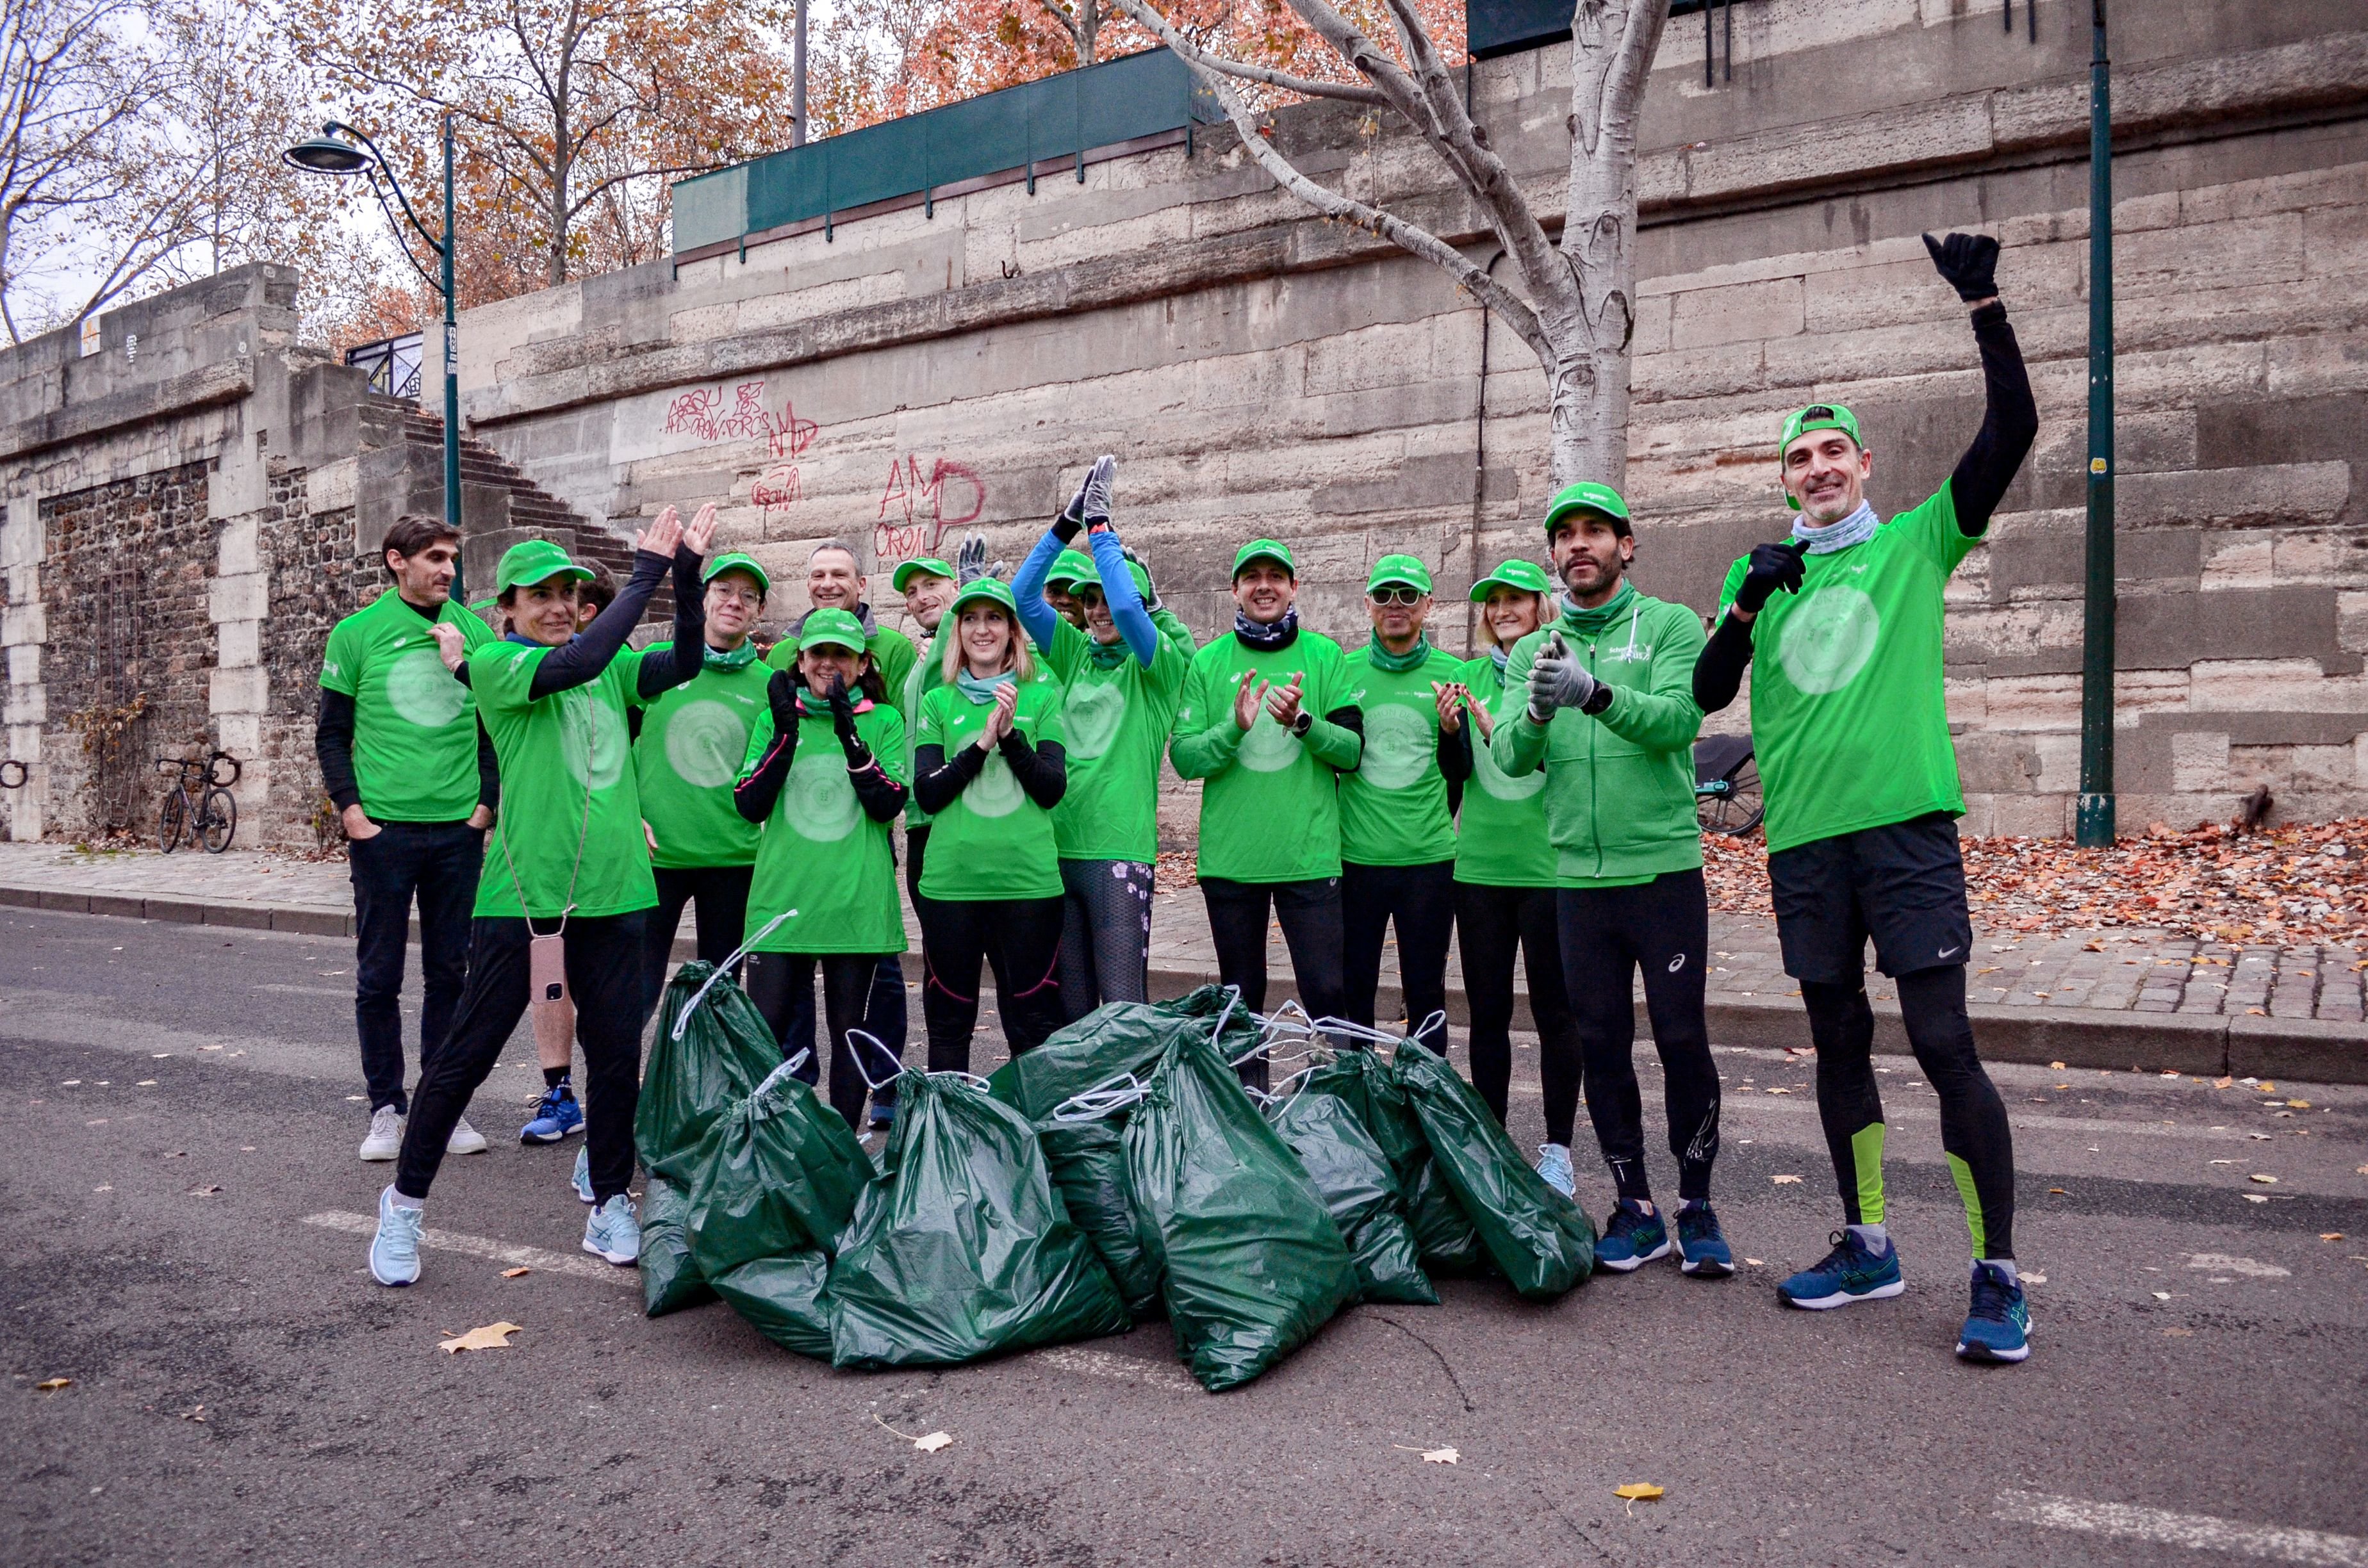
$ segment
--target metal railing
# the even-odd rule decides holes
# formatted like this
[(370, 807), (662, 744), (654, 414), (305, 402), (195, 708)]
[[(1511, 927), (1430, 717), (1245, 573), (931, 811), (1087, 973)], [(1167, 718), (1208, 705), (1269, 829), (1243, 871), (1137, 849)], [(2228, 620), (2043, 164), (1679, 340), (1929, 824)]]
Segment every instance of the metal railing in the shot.
[(416, 402), (421, 389), (423, 334), (412, 333), (348, 348), (344, 360), (347, 366), (366, 369), (371, 391)]

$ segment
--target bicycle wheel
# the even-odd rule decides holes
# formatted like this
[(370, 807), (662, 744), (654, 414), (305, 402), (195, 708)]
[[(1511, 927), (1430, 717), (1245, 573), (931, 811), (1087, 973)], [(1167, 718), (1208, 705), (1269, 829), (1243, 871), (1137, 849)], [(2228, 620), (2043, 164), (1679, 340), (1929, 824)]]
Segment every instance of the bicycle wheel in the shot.
[(187, 801), (181, 790), (176, 787), (163, 798), (159, 812), (159, 839), (162, 851), (168, 854), (177, 848), (187, 832)]
[(1747, 757), (1719, 781), (1725, 787), (1720, 792), (1699, 797), (1698, 815), (1705, 830), (1742, 837), (1759, 826), (1764, 816), (1764, 799), (1754, 758)]
[(220, 854), (229, 846), (235, 830), (237, 815), (235, 799), (226, 790), (219, 788), (209, 790), (205, 798), (198, 824), (199, 836), (208, 854)]

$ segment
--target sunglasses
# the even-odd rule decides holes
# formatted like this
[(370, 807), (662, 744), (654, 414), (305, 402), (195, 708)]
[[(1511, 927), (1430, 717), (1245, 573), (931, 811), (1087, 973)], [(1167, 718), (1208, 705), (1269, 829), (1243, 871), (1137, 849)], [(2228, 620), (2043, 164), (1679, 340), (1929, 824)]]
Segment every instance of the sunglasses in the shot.
[(1395, 605), (1412, 607), (1417, 604), (1426, 597), (1422, 590), (1411, 586), (1377, 587), (1369, 592), (1369, 599), (1376, 608)]

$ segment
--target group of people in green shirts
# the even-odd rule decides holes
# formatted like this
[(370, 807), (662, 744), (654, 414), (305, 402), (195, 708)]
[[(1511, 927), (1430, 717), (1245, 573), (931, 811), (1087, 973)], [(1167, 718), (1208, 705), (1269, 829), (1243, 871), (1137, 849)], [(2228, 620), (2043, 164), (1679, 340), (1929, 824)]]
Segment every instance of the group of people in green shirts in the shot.
[[(1721, 1101), (1703, 1017), (1709, 923), (1691, 751), (1705, 715), (1730, 701), (1759, 649), (1753, 706), (1780, 936), (1818, 1045), (1818, 1097), (1846, 1212), (1832, 1255), (1780, 1287), (1787, 1303), (1817, 1310), (1899, 1293), (1898, 1258), (1885, 1230), (1863, 943), (1898, 981), (1910, 1041), (1941, 1096), (1943, 1135), (1975, 1238), (1974, 1300), (1959, 1354), (2019, 1361), (2029, 1323), (2011, 1255), (2012, 1162), (2002, 1108), (1973, 1050), (1963, 970), (1971, 938), (1952, 819), (1964, 811), (1941, 696), (1941, 586), (1981, 535), (2036, 431), (2027, 381), (1992, 279), (1996, 243), (1952, 234), (1933, 258), (1970, 308), (1990, 393), (1982, 434), (1932, 499), (1883, 525), (1862, 495), (1873, 460), (1849, 409), (1812, 404), (1787, 420), (1777, 449), (1793, 536), (1738, 560), (1721, 591), (1717, 630), (1627, 580), (1638, 547), (1627, 501), (1608, 484), (1567, 484), (1543, 514), (1546, 561), (1508, 560), (1472, 586), (1483, 652), (1466, 661), (1429, 641), (1433, 579), (1414, 555), (1382, 555), (1364, 584), (1370, 636), (1354, 650), (1300, 624), (1298, 564), (1286, 543), (1256, 538), (1233, 556), (1234, 625), (1198, 648), (1111, 523), (1115, 460), (1099, 458), (1008, 585), (984, 567), (984, 546), (899, 565), (892, 580), (925, 644), (877, 623), (855, 550), (826, 541), (809, 559), (809, 610), (763, 659), (752, 640), (772, 584), (747, 554), (709, 554), (712, 506), (684, 530), (670, 507), (638, 539), (632, 577), (596, 618), (581, 614), (583, 567), (540, 540), (509, 551), (496, 574), (506, 636), (440, 599), (422, 559), (451, 540), (388, 536), (393, 593), (337, 628), (322, 673), (331, 792), (403, 842), (354, 835), (365, 961), (357, 1006), (374, 1106), (398, 1131), (395, 1181), (383, 1191), (370, 1267), (389, 1285), (416, 1278), (420, 1203), (468, 1104), (524, 1010), (572, 996), (587, 1078), (581, 1108), (563, 1060), (522, 1137), (552, 1142), (583, 1126), (586, 1251), (631, 1263), (639, 1246), (629, 1187), (639, 1044), (685, 907), (696, 905), (700, 956), (723, 965), (746, 952), (747, 994), (814, 1080), (827, 1039), (829, 1101), (853, 1124), (888, 1121), (906, 1031), (894, 821), (905, 818), (905, 888), (922, 930), (928, 1067), (967, 1070), (985, 971), (1013, 1053), (1104, 1002), (1145, 1000), (1161, 763), (1201, 785), (1198, 878), (1223, 981), (1264, 1010), (1269, 923), (1280, 926), (1308, 1013), (1370, 1028), (1393, 928), (1408, 1033), (1443, 1053), (1448, 950), (1461, 942), (1473, 1084), (1501, 1120), (1508, 1109), (1517, 960), (1540, 1039), (1544, 1180), (1567, 1194), (1581, 1097), (1616, 1189), (1597, 1261), (1622, 1273), (1674, 1252), (1689, 1276), (1725, 1278), (1734, 1262), (1709, 1199)], [(399, 1025), (388, 1073), (387, 910), (418, 896), (429, 989), (419, 1085), (404, 1121)], [(1647, 1179), (1632, 993), (1640, 973), (1663, 1085), (1679, 1207), (1665, 1215)], [(636, 653), (623, 640), (671, 570), (675, 637)], [(451, 885), (474, 879), (473, 921), (461, 944)]]

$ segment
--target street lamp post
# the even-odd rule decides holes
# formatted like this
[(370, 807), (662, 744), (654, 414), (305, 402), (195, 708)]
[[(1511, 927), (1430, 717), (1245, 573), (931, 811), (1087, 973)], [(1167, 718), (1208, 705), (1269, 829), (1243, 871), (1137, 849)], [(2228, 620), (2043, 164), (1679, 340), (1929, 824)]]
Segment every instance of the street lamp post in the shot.
[(2092, 29), (2088, 443), (2085, 597), (2080, 780), (2076, 812), (2076, 844), (2085, 847), (2108, 847), (2115, 839), (2114, 687), (2116, 659), (2116, 612), (2112, 153), (2105, 0), (2092, 0)]
[[(453, 116), (448, 109), (441, 117), (443, 182), (442, 238), (431, 233), (414, 210), (383, 155), (364, 132), (336, 120), (324, 124), (322, 135), (285, 150), (283, 160), (300, 170), (334, 175), (370, 173), (375, 194), (377, 174), (383, 173), (406, 220), (438, 257), (440, 278), (431, 279), (443, 300), (443, 451), (445, 521), (457, 537), (461, 531), (461, 510), (456, 321)], [(458, 562), (450, 593), (458, 599), (463, 592)]]

